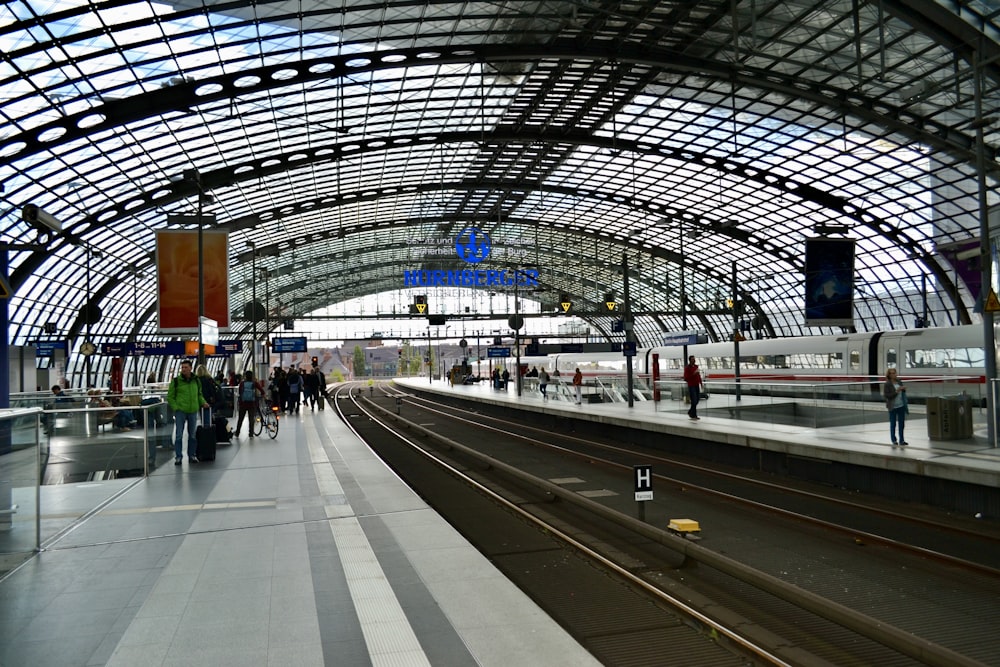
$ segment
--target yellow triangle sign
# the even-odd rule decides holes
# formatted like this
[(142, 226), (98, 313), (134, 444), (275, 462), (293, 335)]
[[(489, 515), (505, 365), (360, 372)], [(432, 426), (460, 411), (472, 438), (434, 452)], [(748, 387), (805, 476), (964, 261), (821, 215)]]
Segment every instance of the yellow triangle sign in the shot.
[(991, 288), (986, 299), (984, 308), (986, 312), (996, 312), (1000, 311), (1000, 301), (995, 291)]
[(427, 305), (423, 303), (417, 303), (419, 304), (415, 304), (419, 314), (424, 314), (424, 313), (426, 309)]
[(566, 301), (564, 301), (560, 303), (560, 304), (564, 312), (564, 313), (568, 313), (572, 306), (572, 302)]
[(616, 302), (612, 301), (606, 301), (605, 304), (608, 311), (614, 311), (616, 308)]
[(5, 277), (0, 276), (0, 300), (9, 299), (11, 295), (11, 289)]

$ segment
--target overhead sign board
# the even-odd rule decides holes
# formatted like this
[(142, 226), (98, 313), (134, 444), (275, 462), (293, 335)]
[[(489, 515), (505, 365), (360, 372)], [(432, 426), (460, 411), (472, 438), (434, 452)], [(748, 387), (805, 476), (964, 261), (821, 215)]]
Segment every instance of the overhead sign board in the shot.
[(36, 357), (53, 357), (56, 350), (68, 351), (68, 345), (66, 340), (60, 340), (56, 341), (38, 341), (34, 343), (35, 347)]
[(490, 358), (506, 358), (510, 357), (510, 347), (491, 347), (493, 346), (487, 348), (487, 356)]
[[(115, 357), (126, 356), (191, 356), (187, 346), (190, 341), (140, 341), (136, 342), (114, 342), (101, 344), (100, 350), (102, 355)], [(227, 356), (243, 352), (243, 343), (239, 340), (231, 340), (229, 341), (221, 341), (215, 347), (215, 351), (207, 356)]]
[(675, 346), (694, 345), (707, 342), (707, 337), (696, 331), (683, 331), (685, 332), (663, 333), (661, 343), (664, 346)]
[(284, 338), (273, 338), (272, 352), (280, 354), (283, 353), (303, 353), (307, 351), (307, 341), (306, 337), (288, 337)]

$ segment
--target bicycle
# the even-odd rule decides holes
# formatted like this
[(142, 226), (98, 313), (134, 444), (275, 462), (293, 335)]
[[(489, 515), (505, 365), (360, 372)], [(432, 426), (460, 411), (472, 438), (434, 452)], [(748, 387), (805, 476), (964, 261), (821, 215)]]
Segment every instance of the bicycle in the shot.
[(270, 438), (275, 439), (278, 433), (279, 427), (278, 416), (268, 400), (264, 397), (260, 397), (257, 402), (257, 406), (255, 418), (251, 426), (255, 436), (259, 436), (266, 429)]

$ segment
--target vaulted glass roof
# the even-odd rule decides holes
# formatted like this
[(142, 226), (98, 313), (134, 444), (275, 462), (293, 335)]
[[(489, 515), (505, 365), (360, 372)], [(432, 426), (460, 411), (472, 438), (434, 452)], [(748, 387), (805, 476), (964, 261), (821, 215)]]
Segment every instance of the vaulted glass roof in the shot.
[[(0, 179), (4, 185), (3, 240), (9, 243), (10, 343), (23, 345), (49, 321), (77, 347), (87, 333), (100, 341), (157, 337), (154, 231), (191, 225), (190, 217), (171, 223), (168, 215), (196, 213), (201, 188), (212, 228), (229, 232), (232, 319), (237, 334), (252, 328), (244, 312), (262, 267), (271, 270), (268, 287), (291, 318), (365, 294), (402, 290), (402, 269), (461, 269), (457, 256), (429, 252), (436, 242), (475, 225), (494, 240), (490, 268), (530, 265), (539, 269), (541, 286), (527, 295), (552, 312), (565, 298), (600, 331), (611, 332), (613, 316), (599, 314), (601, 303), (624, 295), (622, 262), (629, 265), (630, 300), (640, 344), (657, 343), (661, 332), (700, 328), (719, 340), (732, 334), (734, 297), (758, 337), (831, 332), (806, 326), (803, 315), (804, 241), (821, 235), (857, 240), (855, 327), (864, 330), (907, 327), (925, 311), (935, 327), (976, 321), (978, 247), (985, 209), (996, 206), (1000, 50), (995, 2), (800, 1), (762, 2), (267, 2), (18, 0), (0, 5)], [(39, 235), (19, 214), (31, 202), (63, 221), (62, 233)], [(181, 176), (196, 169), (200, 182)]]

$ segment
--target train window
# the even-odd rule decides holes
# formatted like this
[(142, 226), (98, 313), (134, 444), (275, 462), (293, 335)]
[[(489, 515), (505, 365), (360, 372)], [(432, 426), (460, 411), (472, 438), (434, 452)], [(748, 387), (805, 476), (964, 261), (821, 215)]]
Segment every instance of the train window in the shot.
[(855, 350), (850, 351), (850, 369), (853, 371), (860, 369), (861, 363), (860, 356), (860, 352)]
[(844, 361), (844, 354), (839, 352), (837, 353), (798, 353), (787, 356), (787, 368), (810, 369), (843, 369)]
[(906, 368), (912, 369), (931, 368), (982, 368), (985, 364), (984, 348), (938, 348), (933, 349), (907, 350), (905, 357)]
[(895, 348), (886, 348), (886, 362), (885, 369), (893, 368), (897, 368), (897, 357)]

